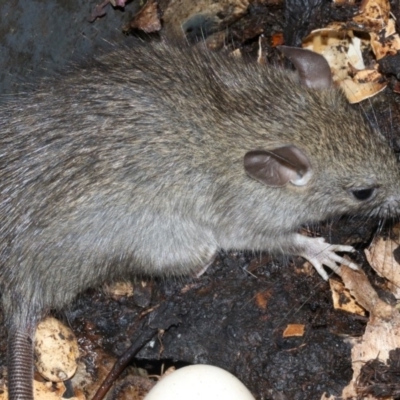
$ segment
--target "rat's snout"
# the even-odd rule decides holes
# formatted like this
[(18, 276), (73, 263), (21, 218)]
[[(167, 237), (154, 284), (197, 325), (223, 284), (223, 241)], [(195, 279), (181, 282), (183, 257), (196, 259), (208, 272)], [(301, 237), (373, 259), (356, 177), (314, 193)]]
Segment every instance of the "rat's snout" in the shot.
[(384, 203), (377, 209), (377, 213), (380, 217), (387, 218), (391, 218), (400, 216), (400, 183), (396, 194), (391, 194), (393, 195), (388, 196)]

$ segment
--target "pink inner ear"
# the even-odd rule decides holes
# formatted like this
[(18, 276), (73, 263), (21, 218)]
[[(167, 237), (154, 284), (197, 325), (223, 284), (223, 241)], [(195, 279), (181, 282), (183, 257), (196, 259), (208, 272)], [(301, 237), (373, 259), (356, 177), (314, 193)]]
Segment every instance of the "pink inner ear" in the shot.
[(271, 151), (261, 150), (256, 150), (246, 153), (244, 160), (244, 168), (248, 175), (254, 179), (270, 187), (281, 187), (286, 185), (290, 182), (295, 185), (302, 186), (307, 184), (312, 174), (311, 166), (308, 159), (303, 152), (294, 146), (285, 146)]
[(333, 85), (331, 70), (329, 65), (325, 58), (321, 55), (312, 51), (305, 49), (286, 46), (278, 46), (279, 50), (293, 63), (299, 75), (302, 84), (309, 88), (318, 89), (330, 89)]

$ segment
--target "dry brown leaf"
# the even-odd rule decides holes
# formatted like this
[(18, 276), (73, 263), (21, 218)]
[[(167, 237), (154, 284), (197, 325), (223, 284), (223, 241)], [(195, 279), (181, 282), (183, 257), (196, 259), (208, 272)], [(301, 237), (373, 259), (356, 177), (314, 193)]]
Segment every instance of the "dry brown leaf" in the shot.
[(382, 75), (378, 71), (374, 69), (365, 69), (361, 71), (358, 71), (353, 78), (348, 78), (343, 80), (339, 82), (339, 85), (345, 93), (348, 100), (351, 104), (357, 103), (361, 101), (371, 97), (377, 94), (386, 88), (387, 84), (383, 79)]
[(399, 238), (394, 240), (377, 237), (371, 244), (369, 248), (365, 250), (365, 253), (368, 261), (372, 268), (382, 277), (383, 277), (389, 281), (391, 290), (397, 299), (400, 299), (400, 265), (396, 260), (393, 252), (399, 248)]
[(355, 36), (352, 30), (345, 29), (343, 23), (333, 23), (323, 29), (313, 31), (303, 42), (303, 47), (323, 55), (326, 59), (331, 68), (334, 82), (341, 87), (350, 103), (357, 103), (374, 95), (386, 88), (387, 84), (383, 79), (381, 74), (377, 70), (377, 66), (366, 69), (362, 56), (362, 48), (369, 46), (369, 42), (364, 39), (362, 40)]
[(378, 61), (387, 55), (395, 55), (400, 49), (400, 38), (396, 31), (395, 26), (395, 22), (393, 19), (389, 19), (387, 26), (383, 28), (380, 32), (376, 33), (374, 32), (370, 32), (371, 42), (371, 47)]
[(385, 28), (388, 22), (390, 13), (390, 5), (389, 0), (363, 0), (360, 9), (360, 14), (354, 17), (353, 20), (356, 23), (369, 31), (373, 31), (378, 32)]
[(158, 6), (156, 0), (148, 0), (141, 9), (135, 16), (130, 23), (129, 26), (132, 29), (137, 29), (142, 31), (148, 33), (158, 32), (161, 28), (161, 22), (159, 17)]
[(356, 302), (354, 298), (351, 294), (349, 290), (346, 289), (343, 283), (333, 279), (330, 279), (329, 282), (332, 293), (333, 304), (335, 309), (338, 309), (354, 314), (365, 316), (366, 314), (365, 310)]
[(259, 308), (264, 309), (266, 309), (268, 304), (268, 302), (272, 295), (271, 291), (267, 290), (266, 291), (257, 293), (255, 297), (256, 304)]
[[(303, 47), (323, 55), (327, 60), (332, 70), (333, 79), (344, 91), (350, 103), (356, 103), (375, 95), (384, 89), (387, 85), (376, 65), (365, 67), (362, 57), (362, 49), (372, 50), (378, 60), (388, 55), (396, 54), (400, 49), (400, 38), (395, 29), (395, 21), (390, 18), (390, 5), (388, 0), (364, 0), (360, 8), (360, 13), (354, 17), (352, 23), (335, 22), (322, 29), (314, 30), (303, 42)], [(362, 40), (358, 38), (355, 30), (369, 33), (369, 38), (364, 35)], [(355, 23), (358, 28), (353, 28)]]
[(303, 324), (288, 324), (283, 333), (283, 337), (299, 337), (304, 336), (305, 329), (305, 325)]
[(185, 29), (188, 25), (194, 28), (201, 28), (201, 26), (196, 25), (195, 22), (205, 18), (213, 22), (217, 25), (215, 31), (222, 30), (245, 15), (250, 4), (250, 0), (199, 0), (195, 1), (191, 0), (171, 0), (164, 11), (163, 18), (165, 34), (172, 37), (179, 37), (185, 34)]
[(371, 285), (365, 273), (361, 270), (355, 271), (344, 265), (342, 265), (338, 273), (341, 277), (345, 286), (350, 292), (357, 302), (359, 304), (371, 314), (371, 319), (380, 318), (384, 320), (388, 320), (392, 317), (393, 311), (392, 307), (388, 304), (381, 300), (375, 290)]
[(351, 352), (352, 358), (353, 377), (350, 383), (342, 392), (343, 399), (349, 399), (358, 398), (355, 387), (359, 375), (362, 367), (365, 363), (371, 360), (378, 359), (386, 363), (389, 357), (389, 351), (400, 347), (400, 314), (397, 312), (393, 312), (392, 318), (386, 321), (379, 318), (373, 319), (369, 322), (362, 338), (354, 340), (354, 344)]
[(362, 367), (370, 360), (378, 359), (384, 362), (389, 359), (389, 352), (394, 349), (400, 347), (400, 314), (395, 308), (379, 299), (378, 295), (372, 287), (363, 271), (355, 271), (345, 266), (341, 266), (339, 274), (342, 278), (345, 285), (357, 302), (370, 312), (370, 320), (367, 325), (365, 332), (362, 338), (352, 340), (353, 345), (352, 352), (352, 360), (353, 376), (351, 381), (347, 387), (342, 391), (342, 399), (352, 399), (357, 398), (356, 385)]
[(104, 289), (107, 294), (114, 299), (117, 299), (121, 297), (129, 297), (133, 296), (134, 292), (133, 284), (130, 282), (116, 282), (116, 283), (104, 285)]
[(106, 13), (105, 7), (106, 8), (108, 4), (110, 4), (114, 7), (119, 7), (124, 8), (127, 0), (103, 0), (103, 2), (102, 3), (97, 5), (93, 10), (89, 18), (88, 19), (89, 22), (93, 22), (98, 18), (103, 17)]

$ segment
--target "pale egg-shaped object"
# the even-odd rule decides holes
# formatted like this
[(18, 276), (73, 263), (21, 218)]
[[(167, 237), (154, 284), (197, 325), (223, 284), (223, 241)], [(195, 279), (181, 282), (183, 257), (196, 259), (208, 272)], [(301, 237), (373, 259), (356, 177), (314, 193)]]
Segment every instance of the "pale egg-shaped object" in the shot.
[(77, 367), (77, 359), (79, 356), (79, 351), (77, 341), (73, 333), (70, 329), (54, 318), (47, 318), (38, 325), (35, 335), (34, 345), (35, 357), (35, 364), (40, 374), (46, 379), (52, 382), (59, 382), (67, 380), (73, 376)]
[(144, 400), (239, 400), (255, 400), (249, 390), (232, 374), (218, 367), (207, 365), (193, 365), (181, 368), (160, 380), (150, 391), (147, 395)]

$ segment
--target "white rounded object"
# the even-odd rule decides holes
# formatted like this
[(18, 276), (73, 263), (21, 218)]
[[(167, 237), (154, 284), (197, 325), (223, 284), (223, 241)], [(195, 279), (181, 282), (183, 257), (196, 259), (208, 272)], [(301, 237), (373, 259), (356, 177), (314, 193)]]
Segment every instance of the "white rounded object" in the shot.
[(35, 359), (35, 364), (40, 374), (46, 379), (52, 382), (59, 382), (64, 381), (70, 378), (75, 374), (77, 367), (77, 360), (79, 356), (79, 350), (76, 338), (71, 330), (55, 318), (49, 317), (39, 323), (36, 331), (34, 343)]
[(218, 367), (207, 365), (192, 365), (177, 370), (169, 375), (162, 378), (150, 391), (147, 395), (144, 400), (242, 400), (255, 400), (249, 390), (232, 374)]

